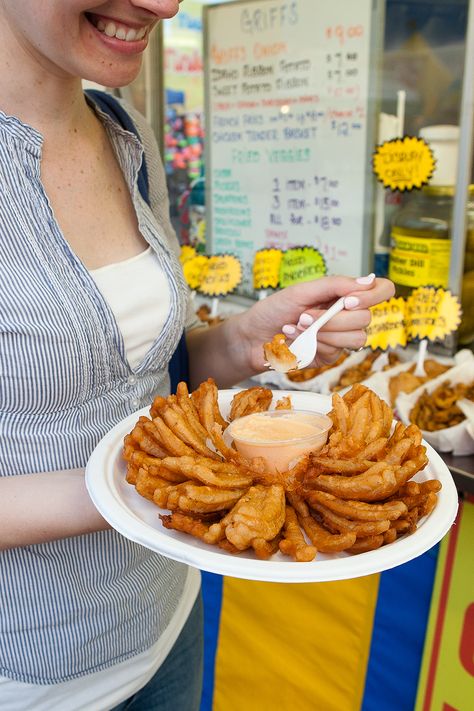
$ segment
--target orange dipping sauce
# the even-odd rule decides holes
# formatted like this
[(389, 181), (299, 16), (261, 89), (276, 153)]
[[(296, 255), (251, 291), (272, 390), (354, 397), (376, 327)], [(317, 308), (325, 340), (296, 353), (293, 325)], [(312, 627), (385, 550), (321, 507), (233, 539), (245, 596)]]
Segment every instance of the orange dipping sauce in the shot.
[(247, 458), (262, 457), (267, 463), (270, 471), (285, 471), (299, 458), (310, 452), (317, 451), (323, 447), (327, 440), (329, 431), (332, 425), (331, 419), (326, 415), (309, 411), (293, 410), (279, 410), (253, 414), (237, 419), (229, 425), (226, 432), (233, 440), (238, 451)]

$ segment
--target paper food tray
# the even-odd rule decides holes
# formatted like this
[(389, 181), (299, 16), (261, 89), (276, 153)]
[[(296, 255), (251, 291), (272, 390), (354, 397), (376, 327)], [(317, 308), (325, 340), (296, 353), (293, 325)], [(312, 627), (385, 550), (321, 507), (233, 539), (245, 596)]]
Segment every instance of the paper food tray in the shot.
[[(369, 348), (353, 354), (353, 356), (359, 356), (357, 359), (350, 357), (339, 366), (323, 373), (321, 377), (328, 376), (322, 381), (320, 393), (324, 394), (332, 394), (334, 386), (336, 386), (343, 372), (349, 368), (362, 362), (368, 356), (371, 351)], [(389, 352), (385, 351), (380, 354), (374, 361), (372, 365), (372, 375), (359, 382), (367, 386), (370, 378), (389, 372), (394, 372), (394, 368), (400, 366), (395, 366), (387, 371), (382, 370), (388, 363)], [(401, 348), (394, 350), (401, 360), (411, 359), (411, 353)], [(349, 385), (337, 391), (342, 396), (351, 389), (352, 385)]]
[[(444, 381), (448, 381), (453, 384), (462, 383), (468, 383), (474, 380), (474, 355), (469, 351), (461, 351), (456, 355), (462, 359), (460, 363), (436, 378), (424, 384), (411, 393), (400, 393), (396, 400), (395, 407), (401, 421), (405, 424), (410, 424), (409, 415), (412, 408), (425, 389), (430, 393)], [(423, 438), (433, 446), (438, 452), (451, 452), (455, 455), (462, 456), (474, 453), (474, 441), (468, 421), (466, 420), (457, 425), (434, 432), (422, 430)]]
[[(349, 368), (357, 365), (363, 361), (371, 351), (369, 348), (360, 351), (352, 352), (340, 365), (333, 367), (314, 377), (308, 380), (300, 382), (295, 382), (289, 379), (286, 374), (270, 370), (256, 376), (251, 379), (260, 385), (266, 386), (271, 385), (276, 386), (280, 389), (289, 389), (301, 391), (308, 391), (327, 395), (332, 393), (332, 389), (338, 382), (343, 372)], [(388, 351), (380, 355), (373, 363), (372, 370), (380, 370), (388, 363)], [(409, 358), (411, 363), (412, 353), (404, 350), (403, 348), (396, 351), (402, 359)], [(339, 391), (341, 395), (351, 388), (351, 385)], [(368, 381), (361, 381), (365, 384)], [(393, 372), (392, 368), (389, 372)]]
[[(389, 390), (389, 383), (391, 378), (399, 373), (409, 369), (416, 361), (417, 357), (417, 349), (408, 349), (405, 351), (398, 351), (403, 361), (397, 365), (387, 370), (376, 372), (364, 381), (364, 384), (376, 393), (379, 397), (392, 406)], [(443, 364), (454, 366), (459, 364), (472, 355), (471, 351), (464, 350), (459, 352), (452, 358), (435, 356), (429, 353), (426, 354), (426, 358), (436, 360)]]

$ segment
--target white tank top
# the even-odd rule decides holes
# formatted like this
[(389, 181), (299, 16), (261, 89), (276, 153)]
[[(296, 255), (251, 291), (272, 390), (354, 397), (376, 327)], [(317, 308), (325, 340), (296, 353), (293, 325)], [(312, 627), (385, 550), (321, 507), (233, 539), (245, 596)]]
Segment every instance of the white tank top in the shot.
[(148, 247), (145, 251), (129, 259), (89, 271), (112, 311), (123, 337), (126, 357), (133, 370), (141, 363), (149, 349), (160, 333), (168, 317), (170, 306), (170, 291), (168, 281), (152, 249)]

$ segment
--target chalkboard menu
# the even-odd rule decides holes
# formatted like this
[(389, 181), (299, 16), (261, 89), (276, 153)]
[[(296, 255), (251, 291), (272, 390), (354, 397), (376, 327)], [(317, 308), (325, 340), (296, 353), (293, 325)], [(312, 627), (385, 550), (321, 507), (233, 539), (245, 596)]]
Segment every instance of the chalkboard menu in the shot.
[(374, 82), (376, 37), (381, 24), (375, 0), (266, 0), (246, 1), (208, 7), (205, 11), (207, 138), (206, 198), (208, 207), (208, 250), (213, 253), (233, 253), (241, 260), (245, 274), (240, 293), (252, 294), (251, 267), (256, 250), (264, 248), (284, 249), (305, 245), (317, 248), (323, 255), (330, 273), (354, 275), (370, 272), (370, 210), (372, 185), (371, 156), (374, 146)]

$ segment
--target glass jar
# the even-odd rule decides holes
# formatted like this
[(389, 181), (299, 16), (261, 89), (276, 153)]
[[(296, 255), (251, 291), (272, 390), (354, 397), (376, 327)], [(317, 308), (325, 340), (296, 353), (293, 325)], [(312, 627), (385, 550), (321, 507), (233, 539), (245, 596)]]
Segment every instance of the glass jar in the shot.
[(391, 249), (389, 265), (389, 278), (395, 283), (397, 296), (408, 296), (414, 288), (421, 286), (448, 287), (451, 245), (450, 240), (451, 224), (454, 193), (454, 188), (450, 186), (427, 186), (409, 195), (405, 203), (394, 215), (391, 230)]
[[(451, 244), (451, 225), (454, 194), (454, 188), (447, 186), (428, 186), (408, 197), (407, 201), (394, 215), (391, 231), (391, 250), (389, 268), (389, 277), (395, 283), (397, 296), (408, 296), (415, 287), (422, 286), (448, 287)], [(458, 332), (458, 341), (461, 346), (474, 342), (474, 186), (470, 185), (467, 209), (465, 259), (461, 293), (460, 297), (463, 311), (462, 319)]]
[(461, 323), (458, 334), (458, 341), (460, 345), (466, 345), (474, 343), (474, 186), (470, 186), (469, 199), (467, 209), (466, 244), (465, 248), (464, 271), (462, 283), (461, 298), (463, 313)]

